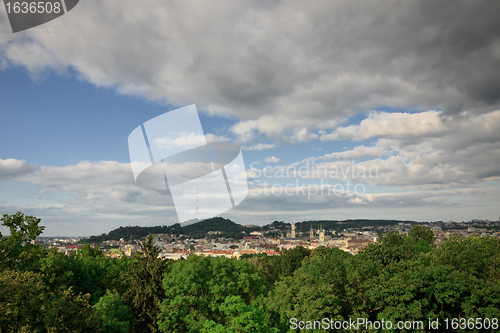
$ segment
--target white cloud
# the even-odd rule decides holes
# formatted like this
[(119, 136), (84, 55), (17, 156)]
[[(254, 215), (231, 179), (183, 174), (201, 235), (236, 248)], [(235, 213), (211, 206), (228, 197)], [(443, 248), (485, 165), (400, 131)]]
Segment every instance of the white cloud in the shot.
[(324, 142), (329, 141), (334, 141), (338, 139), (338, 134), (335, 132), (328, 134), (327, 135), (325, 131), (320, 131), (320, 141)]
[(266, 162), (271, 163), (278, 163), (280, 160), (280, 158), (273, 156), (269, 156), (271, 157), (267, 157), (263, 160)]
[(164, 149), (189, 148), (199, 146), (203, 146), (207, 143), (204, 135), (198, 135), (192, 132), (188, 133), (184, 132), (181, 133), (171, 133), (171, 136), (167, 137), (163, 137), (155, 139), (153, 143), (157, 148)]
[(92, 205), (97, 204), (99, 202), (104, 203), (112, 201), (127, 203), (136, 202), (143, 204), (149, 203), (154, 204), (165, 200), (158, 193), (154, 191), (143, 190), (136, 185), (133, 178), (131, 167), (129, 163), (120, 163), (113, 161), (107, 161), (93, 162), (85, 161), (77, 164), (62, 167), (48, 166), (42, 166), (35, 171), (30, 173), (17, 176), (15, 180), (26, 181), (32, 183), (43, 189), (50, 189), (59, 192), (69, 194), (78, 200), (92, 201)]
[(64, 63), (54, 55), (51, 51), (47, 50), (44, 46), (37, 43), (10, 43), (5, 46), (4, 52), (5, 58), (1, 59), (8, 59), (8, 62), (15, 66), (25, 66), (34, 79), (38, 79), (39, 77), (45, 70), (50, 69), (57, 71), (61, 74), (66, 71), (66, 67)]
[(363, 201), (363, 200), (358, 197), (355, 197), (351, 198), (347, 201), (348, 203), (359, 204), (365, 204), (367, 203)]
[(328, 159), (351, 160), (356, 160), (361, 159), (367, 157), (371, 157), (375, 156), (377, 157), (382, 156), (384, 152), (381, 147), (367, 147), (363, 145), (355, 147), (351, 150), (344, 151), (327, 154), (319, 158)]
[(242, 121), (232, 126), (231, 131), (236, 135), (240, 141), (246, 142), (254, 140), (260, 136), (263, 135), (269, 139), (285, 144), (293, 144), (313, 141), (317, 139), (318, 135), (311, 132), (313, 129), (325, 127), (329, 129), (341, 121), (338, 119), (318, 122), (318, 119), (295, 117), (293, 118), (289, 116), (283, 117), (277, 117), (265, 115), (256, 120), (252, 120)]
[(267, 186), (261, 183), (251, 183), (249, 198), (239, 206), (237, 215), (247, 219), (252, 218), (261, 220), (265, 216), (276, 219), (280, 216), (285, 220), (309, 220), (326, 218), (330, 219), (357, 218), (382, 219), (395, 218), (421, 221), (429, 220), (434, 221), (451, 219), (459, 221), (465, 221), (478, 216), (489, 216), (496, 217), (495, 213), (496, 199), (500, 193), (499, 188), (490, 188), (486, 186), (470, 187), (458, 189), (447, 189), (436, 191), (432, 189), (424, 190), (410, 190), (385, 193), (370, 193), (371, 187), (365, 185), (367, 193), (361, 193), (354, 191), (351, 183), (351, 191), (346, 191), (346, 183), (343, 188), (338, 183), (336, 191), (326, 184), (311, 181), (300, 187), (288, 186), (286, 193), (284, 188), (268, 182)]
[[(375, 145), (371, 147), (361, 145), (345, 151), (326, 154), (319, 157), (311, 157), (292, 164), (292, 167), (329, 159), (333, 161), (317, 163), (313, 166), (324, 171), (315, 175), (321, 178), (335, 170), (343, 170), (347, 177), (338, 177), (341, 179), (358, 178), (345, 171), (355, 168), (376, 169), (378, 173), (377, 177), (369, 177), (360, 181), (371, 185), (412, 187), (423, 189), (440, 189), (466, 187), (484, 180), (500, 180), (500, 110), (480, 115), (472, 115), (464, 114), (455, 118), (442, 117), (440, 112), (430, 111), (417, 114), (397, 113), (370, 113), (368, 117), (359, 124), (336, 129), (340, 139), (359, 139), (378, 138)], [(363, 158), (364, 162), (352, 163)]]
[(318, 137), (318, 135), (313, 133), (308, 132), (307, 128), (301, 128), (290, 136), (286, 138), (285, 137), (285, 141), (288, 141), (293, 144), (295, 143), (299, 143), (315, 141)]
[(9, 159), (0, 159), (0, 180), (11, 179), (27, 174), (31, 173), (35, 171), (37, 167), (36, 166), (27, 164), (25, 160)]
[(251, 150), (249, 151), (256, 150), (262, 150), (274, 148), (277, 146), (273, 144), (268, 144), (260, 143), (250, 146), (246, 147), (242, 147), (242, 150)]
[(228, 142), (232, 141), (228, 138), (223, 136), (214, 135), (216, 134), (207, 133), (206, 135), (205, 133), (206, 140), (208, 143), (219, 142)]
[(441, 118), (442, 112), (433, 110), (419, 113), (404, 113), (370, 112), (367, 118), (361, 121), (360, 125), (353, 125), (337, 128), (332, 134), (322, 134), (320, 141), (329, 141), (351, 139), (355, 139), (360, 140), (375, 137), (386, 137), (405, 136), (416, 137), (441, 135), (445, 131), (447, 126), (443, 122)]
[[(86, 161), (73, 165), (60, 167), (50, 166), (42, 166), (30, 172), (18, 173), (13, 177), (16, 181), (29, 182), (37, 187), (33, 190), (13, 194), (23, 197), (24, 204), (0, 203), (3, 212), (11, 214), (19, 211), (42, 218), (42, 222), (49, 227), (44, 234), (51, 235), (86, 235), (107, 232), (122, 225), (164, 225), (178, 222), (172, 200), (167, 191), (142, 189), (135, 184), (130, 164), (111, 161), (90, 162)], [(13, 163), (22, 166), (23, 161)]]

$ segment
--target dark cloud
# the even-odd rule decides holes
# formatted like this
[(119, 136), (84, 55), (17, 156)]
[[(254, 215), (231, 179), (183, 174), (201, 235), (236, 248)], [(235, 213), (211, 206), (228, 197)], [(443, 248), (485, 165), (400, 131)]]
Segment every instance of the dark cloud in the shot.
[[(277, 123), (287, 123), (276, 128), (256, 128), (265, 135), (307, 128), (331, 128), (341, 119), (362, 111), (386, 105), (415, 109), (442, 108), (445, 114), (452, 115), (465, 110), (478, 113), (499, 109), (500, 103), (500, 21), (498, 17), (500, 3), (493, 1), (408, 1), (397, 3), (390, 1), (320, 1), (306, 5), (301, 1), (284, 1), (266, 5), (259, 1), (246, 3), (210, 3), (193, 1), (178, 3), (154, 2), (138, 10), (136, 1), (115, 1), (84, 2), (67, 17), (47, 23), (58, 34), (36, 34), (36, 28), (26, 32), (31, 39), (18, 39), (12, 44), (2, 36), (2, 63), (24, 64), (28, 69), (39, 70), (44, 60), (47, 67), (72, 66), (82, 78), (100, 86), (115, 87), (120, 93), (137, 95), (178, 105), (194, 104), (215, 114), (233, 115), (242, 120), (257, 120), (268, 115)], [(31, 40), (43, 46), (35, 59), (25, 44)], [(6, 20), (0, 20), (3, 29)]]

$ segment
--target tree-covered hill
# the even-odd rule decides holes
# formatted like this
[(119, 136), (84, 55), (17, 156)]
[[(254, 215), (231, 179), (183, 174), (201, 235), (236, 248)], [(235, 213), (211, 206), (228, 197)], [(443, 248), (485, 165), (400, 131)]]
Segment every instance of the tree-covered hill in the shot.
[(209, 231), (222, 231), (221, 237), (239, 238), (243, 237), (242, 231), (249, 232), (262, 229), (260, 227), (255, 227), (251, 228), (245, 227), (230, 220), (219, 217), (208, 219), (200, 222), (188, 225), (183, 227), (178, 223), (168, 226), (156, 226), (150, 227), (132, 226), (120, 227), (109, 232), (109, 233), (90, 237), (82, 240), (83, 243), (95, 243), (110, 240), (118, 240), (123, 237), (126, 240), (143, 238), (149, 234), (185, 235), (185, 236), (191, 238), (204, 238)]

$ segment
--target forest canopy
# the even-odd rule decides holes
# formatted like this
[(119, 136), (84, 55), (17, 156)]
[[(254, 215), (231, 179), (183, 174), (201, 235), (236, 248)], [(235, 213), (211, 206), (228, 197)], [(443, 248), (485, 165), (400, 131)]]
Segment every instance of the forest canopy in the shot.
[[(146, 236), (136, 257), (115, 259), (105, 258), (100, 251), (86, 244), (79, 253), (68, 255), (30, 243), (44, 231), (38, 218), (19, 213), (2, 216), (1, 223), (10, 228), (10, 235), (0, 237), (0, 332), (267, 332), (295, 332), (299, 322), (312, 325), (323, 320), (344, 321), (363, 319), (396, 323), (400, 321), (423, 322), (426, 326), (415, 329), (387, 329), (386, 332), (429, 332), (428, 321), (439, 320), (439, 332), (497, 331), (500, 314), (500, 240), (496, 237), (450, 237), (437, 246), (431, 229), (415, 225), (407, 235), (388, 233), (355, 256), (334, 248), (319, 247), (312, 250), (301, 247), (283, 251), (279, 256), (256, 255), (240, 259), (216, 258), (191, 255), (185, 260), (174, 261), (158, 259), (159, 250), (152, 235)], [(483, 323), (488, 319), (489, 329), (451, 328), (452, 318), (464, 318)], [(378, 330), (361, 328), (340, 331), (372, 332)], [(323, 332), (337, 331), (322, 326), (312, 331)], [(446, 319), (450, 320), (448, 329), (444, 326)]]

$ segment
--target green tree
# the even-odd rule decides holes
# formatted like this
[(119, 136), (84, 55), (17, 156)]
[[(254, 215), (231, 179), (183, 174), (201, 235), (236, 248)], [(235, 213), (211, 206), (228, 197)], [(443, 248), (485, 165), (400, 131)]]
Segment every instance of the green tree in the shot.
[(68, 332), (81, 333), (95, 333), (99, 328), (99, 323), (95, 318), (89, 301), (90, 294), (83, 295), (82, 293), (76, 294), (71, 286), (67, 289), (56, 293), (49, 292), (46, 296), (42, 310), (45, 324), (48, 333), (64, 333)]
[(415, 224), (407, 235), (390, 232), (385, 235), (380, 236), (377, 243), (370, 244), (362, 251), (362, 256), (369, 260), (374, 260), (379, 262), (386, 266), (397, 262), (414, 258), (422, 253), (427, 253), (435, 248), (435, 237), (433, 231), (429, 228)]
[(135, 258), (136, 262), (132, 266), (127, 280), (129, 285), (128, 289), (123, 296), (124, 302), (130, 307), (135, 318), (134, 328), (134, 332), (158, 332), (157, 317), (160, 312), (159, 302), (165, 297), (165, 291), (162, 282), (162, 274), (166, 271), (167, 263), (158, 257), (160, 249), (155, 244), (154, 237), (150, 233), (141, 244), (139, 252)]
[(0, 220), (3, 226), (9, 227), (10, 235), (5, 237), (0, 232), (0, 269), (28, 269), (33, 267), (38, 264), (38, 260), (46, 254), (42, 246), (32, 245), (31, 242), (35, 240), (43, 231), (45, 227), (39, 225), (41, 219), (32, 216), (28, 216), (19, 212), (12, 215), (4, 214)]
[(246, 304), (240, 296), (228, 296), (218, 309), (224, 315), (226, 320), (223, 324), (217, 323), (213, 320), (209, 320), (204, 323), (201, 332), (204, 333), (247, 333), (260, 332), (265, 333), (278, 332), (278, 328), (273, 328), (265, 314), (264, 310), (262, 306), (250, 306)]
[(134, 261), (125, 257), (118, 259), (111, 259), (101, 256), (96, 252), (97, 256), (89, 255), (85, 255), (85, 250), (80, 254), (75, 254), (68, 256), (56, 249), (51, 249), (48, 253), (46, 258), (40, 259), (40, 267), (39, 271), (43, 274), (43, 279), (48, 288), (53, 291), (62, 290), (72, 287), (75, 293), (90, 294), (90, 302), (92, 305), (98, 302), (99, 298), (106, 294), (106, 289), (115, 290), (122, 295), (128, 288), (128, 281), (126, 277), (130, 267)]
[(90, 295), (74, 294), (72, 287), (62, 290), (52, 291), (44, 284), (40, 274), (27, 271), (6, 270), (0, 273), (0, 328), (0, 332), (42, 332), (54, 333), (73, 332), (77, 333), (84, 332), (95, 332), (99, 324), (94, 320), (89, 302)]
[(103, 257), (103, 253), (99, 249), (96, 245), (96, 247), (89, 246), (91, 245), (87, 243), (82, 247), (81, 252), (82, 256), (85, 257)]
[(95, 315), (101, 324), (101, 333), (126, 333), (131, 331), (133, 318), (128, 306), (124, 305), (119, 294), (116, 292), (112, 292), (108, 289), (105, 295), (101, 297), (97, 303), (93, 307)]
[(393, 263), (408, 259), (413, 255), (409, 247), (410, 244), (406, 241), (406, 237), (394, 232), (390, 232), (385, 235), (380, 236), (377, 243), (373, 243), (364, 248), (360, 255), (367, 260), (375, 261), (380, 263), (384, 266), (387, 266)]
[(279, 277), (292, 276), (295, 271), (301, 266), (303, 260), (311, 254), (311, 251), (301, 246), (299, 246), (292, 249), (282, 251), (281, 255), (277, 256), (272, 256), (271, 259), (274, 265)]
[(265, 254), (254, 255), (241, 260), (246, 260), (266, 277), (266, 283), (269, 288), (279, 279), (279, 273), (275, 265), (275, 260), (271, 257), (264, 253)]
[(448, 239), (444, 239), (438, 248), (434, 251), (434, 264), (447, 264), (451, 265), (455, 268), (479, 279), (485, 279), (497, 282), (500, 280), (500, 238), (496, 237), (482, 237), (470, 236), (465, 238), (455, 235)]
[(410, 243), (410, 247), (411, 251), (415, 254), (424, 253), (430, 252), (435, 247), (435, 243), (434, 245), (436, 239), (433, 230), (429, 228), (415, 224), (412, 228), (408, 233), (407, 241)]
[(271, 312), (272, 319), (281, 331), (287, 331), (290, 325), (289, 321), (292, 317), (301, 320), (312, 320), (324, 318), (341, 319), (346, 318), (352, 311), (348, 296), (348, 291), (350, 287), (348, 272), (352, 271), (349, 261), (352, 256), (338, 249), (321, 249), (303, 261), (301, 267), (291, 276), (287, 276), (278, 281), (265, 302), (267, 310)]
[(74, 260), (74, 256), (69, 257), (62, 252), (58, 252), (56, 248), (50, 250), (45, 258), (41, 259), (40, 268), (40, 273), (42, 274), (44, 283), (49, 289), (54, 292), (67, 289), (71, 286), (74, 286), (78, 284), (79, 272), (76, 267), (79, 263)]
[[(187, 260), (177, 261), (171, 265), (163, 281), (166, 298), (162, 301), (159, 327), (162, 332), (200, 332), (205, 322), (212, 321), (217, 324), (223, 325), (231, 321), (232, 316), (239, 317), (238, 313), (227, 312), (222, 304), (231, 296), (238, 296), (247, 305), (252, 306), (254, 301), (266, 291), (265, 277), (246, 261), (226, 258), (216, 258), (193, 256), (189, 256)], [(249, 312), (253, 316), (258, 314), (258, 310), (241, 309), (245, 312)]]
[(422, 225), (414, 224), (408, 233), (408, 238), (412, 240), (414, 244), (415, 243), (416, 243), (420, 240), (421, 240), (428, 244), (434, 244), (435, 238), (435, 236), (433, 230), (427, 227), (421, 226)]
[[(460, 310), (464, 317), (473, 318), (496, 318), (500, 317), (500, 300), (497, 295), (500, 294), (500, 239), (497, 237), (482, 237), (470, 236), (465, 238), (455, 235), (443, 241), (441, 245), (434, 251), (431, 257), (432, 263), (436, 267), (449, 266), (461, 274), (461, 284), (467, 286), (468, 296), (464, 297), (460, 300)], [(441, 292), (445, 295), (448, 294), (450, 287), (443, 287)]]
[(44, 328), (43, 315), (42, 313), (44, 286), (40, 275), (32, 272), (23, 272), (10, 270), (0, 272), (0, 332), (4, 332), (39, 331)]
[[(464, 312), (460, 310), (460, 303), (470, 294), (467, 287), (462, 283), (464, 276), (449, 266), (442, 266), (436, 267), (430, 266), (422, 259), (399, 261), (386, 267), (375, 276), (364, 283), (365, 294), (370, 301), (357, 311), (363, 311), (367, 318), (372, 321), (379, 320), (389, 320), (393, 323), (400, 321), (421, 321), (425, 323), (430, 319), (443, 318), (452, 318), (462, 316)], [(423, 329), (406, 330), (406, 332), (426, 332), (425, 324)], [(387, 332), (398, 332), (395, 328)]]

